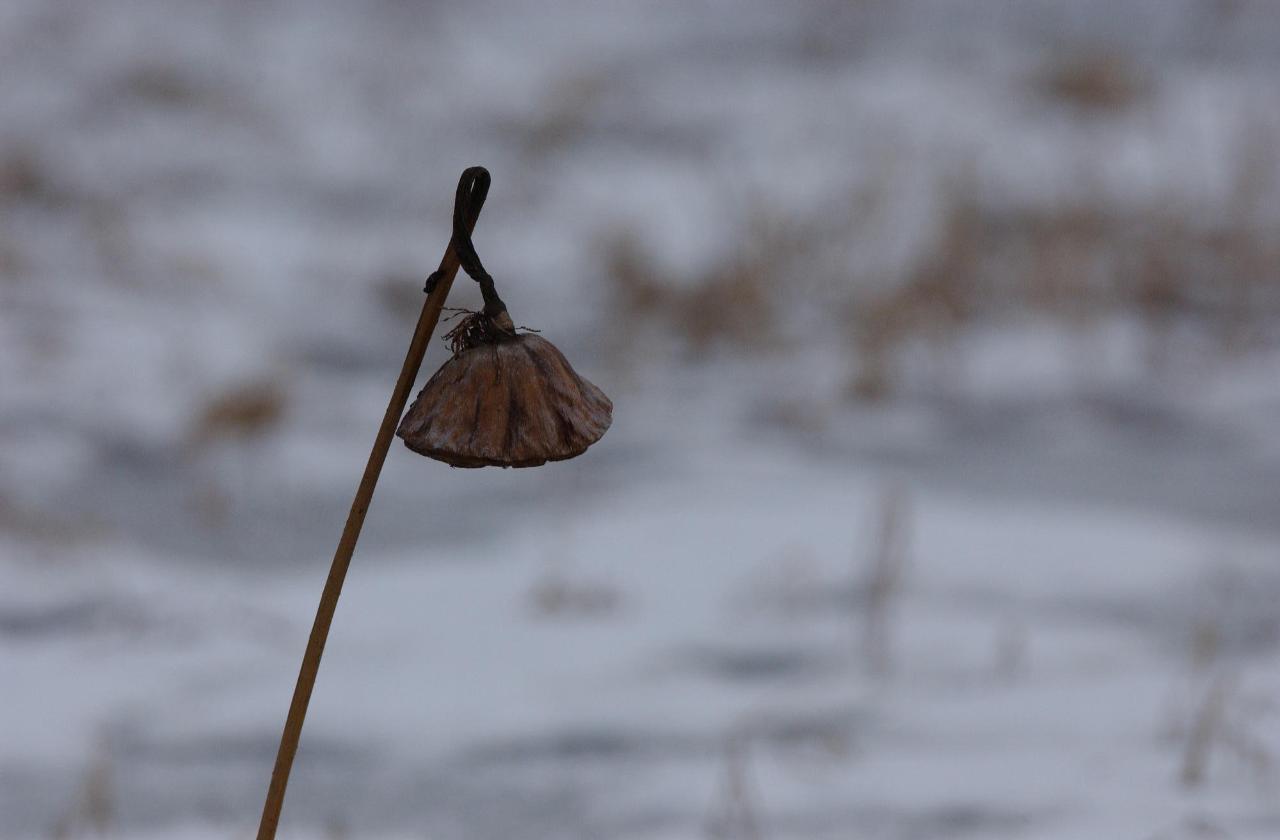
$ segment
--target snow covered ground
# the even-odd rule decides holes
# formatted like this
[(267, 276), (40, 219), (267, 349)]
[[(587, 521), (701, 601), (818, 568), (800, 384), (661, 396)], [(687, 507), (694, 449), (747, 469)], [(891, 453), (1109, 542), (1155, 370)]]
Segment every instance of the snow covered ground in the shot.
[[(893, 392), (877, 401), (849, 395), (864, 350), (842, 319), (903, 278), (937, 238), (958, 188), (999, 221), (1093, 200), (1125, 220), (1167, 210), (1209, 243), (1280, 213), (1280, 177), (1245, 166), (1250, 141), (1280, 127), (1273, 49), (1280, 17), (1268, 3), (1139, 2), (695, 4), (190, 4), (0, 3), (0, 840), (94, 837), (207, 840), (251, 836), (316, 598), (417, 310), (419, 282), (440, 257), (457, 173), (483, 162), (495, 175), (476, 241), (518, 322), (538, 327), (615, 400), (615, 427), (583, 458), (530, 471), (458, 471), (393, 448), (338, 611), (287, 800), (283, 838), (1277, 838), (1280, 825), (1280, 320), (1274, 262), (1248, 308), (1247, 342), (1219, 341), (1214, 318), (1226, 280), (1213, 264), (1162, 330), (1124, 304), (1080, 318), (1029, 306), (987, 307), (939, 339), (934, 321), (896, 348)], [(748, 336), (679, 308), (724, 264), (787, 282), (755, 303), (732, 300)], [(1061, 73), (1048, 101), (1042, 74), (1064, 56), (1124, 55), (1131, 75)], [(620, 241), (669, 283), (654, 305), (624, 285)], [(799, 252), (780, 268), (739, 257), (770, 236)], [(790, 230), (787, 220), (838, 217), (851, 206), (856, 227)], [(462, 279), (451, 303), (475, 306), (479, 294)], [(1247, 204), (1250, 216), (1223, 235), (1215, 225)], [(1021, 260), (1018, 239), (994, 260)]]

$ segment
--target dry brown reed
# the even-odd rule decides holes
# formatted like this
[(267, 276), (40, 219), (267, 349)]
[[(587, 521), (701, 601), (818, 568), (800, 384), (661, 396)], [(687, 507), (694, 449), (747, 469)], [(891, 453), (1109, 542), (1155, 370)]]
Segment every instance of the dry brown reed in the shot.
[(764, 836), (759, 810), (759, 795), (750, 772), (750, 751), (754, 733), (749, 725), (741, 725), (725, 736), (722, 783), (717, 798), (713, 802), (705, 824), (705, 835), (711, 840), (763, 840)]
[(864, 582), (861, 589), (865, 597), (863, 612), (862, 644), (865, 667), (873, 675), (883, 677), (891, 673), (893, 666), (893, 639), (894, 619), (905, 581), (909, 549), (910, 513), (909, 499), (903, 487), (892, 485), (883, 489), (877, 502), (876, 521), (868, 557), (865, 561)]

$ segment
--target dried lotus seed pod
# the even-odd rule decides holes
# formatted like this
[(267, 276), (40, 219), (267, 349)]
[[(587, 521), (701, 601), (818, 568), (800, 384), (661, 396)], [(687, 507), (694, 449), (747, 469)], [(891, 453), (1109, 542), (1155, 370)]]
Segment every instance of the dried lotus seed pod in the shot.
[(612, 403), (599, 388), (577, 374), (557, 348), (539, 335), (515, 332), (504, 309), (495, 318), (482, 313), (471, 314), (448, 335), (455, 353), (429, 380), (399, 424), (397, 433), (411, 450), (456, 467), (530, 467), (578, 456), (604, 435), (612, 420)]

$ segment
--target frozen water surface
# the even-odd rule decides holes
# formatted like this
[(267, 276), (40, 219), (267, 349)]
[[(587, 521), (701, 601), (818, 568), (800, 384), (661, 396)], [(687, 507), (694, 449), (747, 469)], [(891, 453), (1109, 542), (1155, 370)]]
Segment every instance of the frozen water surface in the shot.
[[(419, 285), (444, 246), (456, 173), (483, 162), (496, 179), (476, 239), (518, 322), (538, 327), (615, 400), (615, 427), (584, 458), (531, 471), (459, 471), (392, 449), (338, 612), (286, 804), (282, 838), (1279, 837), (1280, 673), (1280, 349), (1274, 230), (1280, 211), (1280, 104), (1274, 90), (1280, 15), (1266, 2), (519, 4), (102, 4), (0, 3), (0, 837), (210, 840), (251, 835), (322, 579), (420, 302)], [(969, 235), (984, 255), (976, 284), (960, 285)], [(890, 392), (864, 380), (888, 340)], [(1097, 297), (1053, 291), (1061, 265)], [(451, 302), (477, 306), (476, 289), (461, 279)]]

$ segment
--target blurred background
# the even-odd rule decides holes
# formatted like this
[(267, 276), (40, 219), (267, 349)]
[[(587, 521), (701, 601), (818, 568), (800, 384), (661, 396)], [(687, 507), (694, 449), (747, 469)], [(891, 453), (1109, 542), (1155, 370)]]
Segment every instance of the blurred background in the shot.
[[(318, 592), (421, 303), (421, 285), (446, 246), (455, 180), (466, 165), (486, 164), (495, 179), (475, 240), (517, 322), (539, 329), (615, 401), (614, 428), (582, 458), (529, 471), (456, 470), (393, 447), (338, 611), (286, 804), (282, 835), (293, 838), (1275, 838), (1280, 830), (1280, 148), (1280, 5), (1262, 0), (1113, 0), (586, 3), (5, 0), (0, 22), (0, 838), (239, 838), (252, 836)], [(460, 277), (449, 303), (478, 307), (476, 285)], [(435, 339), (422, 376), (447, 357)]]

